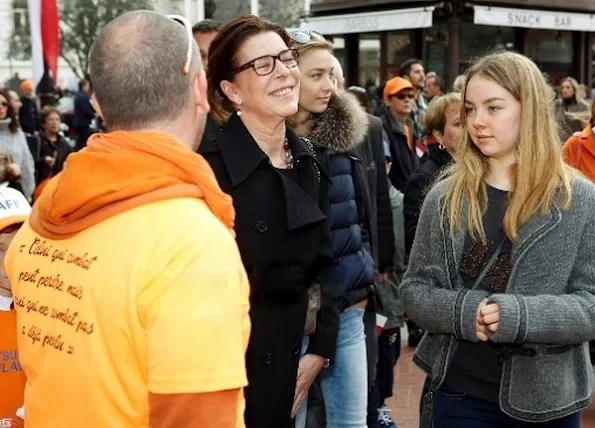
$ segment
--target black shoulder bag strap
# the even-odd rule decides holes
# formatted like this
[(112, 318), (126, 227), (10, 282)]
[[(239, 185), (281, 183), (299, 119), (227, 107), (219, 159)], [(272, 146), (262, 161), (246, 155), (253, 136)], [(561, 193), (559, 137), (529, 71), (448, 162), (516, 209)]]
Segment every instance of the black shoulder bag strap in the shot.
[[(423, 395), (421, 405), (420, 428), (434, 428), (433, 417), (433, 405), (435, 390), (431, 385), (430, 390)], [(505, 241), (507, 238), (505, 235), (494, 250), (490, 258), (474, 281), (473, 285), (470, 290), (478, 289), (490, 270), (496, 262), (500, 254)]]

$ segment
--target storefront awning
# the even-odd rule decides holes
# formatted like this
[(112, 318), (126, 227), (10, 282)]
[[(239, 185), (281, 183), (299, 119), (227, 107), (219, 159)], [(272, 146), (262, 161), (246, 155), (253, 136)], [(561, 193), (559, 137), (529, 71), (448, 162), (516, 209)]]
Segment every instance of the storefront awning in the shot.
[(317, 17), (312, 17), (302, 20), (300, 27), (310, 29), (318, 32), (324, 35), (332, 35), (354, 33), (360, 33), (395, 30), (432, 27), (432, 12), (435, 7), (424, 7), (422, 8), (415, 8), (376, 12), (353, 14), (347, 14)]
[(565, 30), (595, 32), (595, 15), (589, 14), (571, 13), (541, 10), (534, 10), (511, 8), (505, 8), (474, 5), (474, 24), (497, 26), (519, 27), (535, 29), (542, 29)]

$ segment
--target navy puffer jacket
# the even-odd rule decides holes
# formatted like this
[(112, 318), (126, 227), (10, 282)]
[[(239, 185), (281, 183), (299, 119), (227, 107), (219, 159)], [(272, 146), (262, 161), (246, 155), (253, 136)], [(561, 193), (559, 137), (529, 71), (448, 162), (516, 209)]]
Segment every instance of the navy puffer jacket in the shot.
[(368, 297), (374, 280), (374, 262), (370, 254), (369, 237), (362, 227), (358, 210), (357, 195), (361, 184), (356, 184), (354, 178), (358, 178), (357, 167), (357, 158), (344, 154), (335, 154), (330, 156), (330, 173), (333, 183), (330, 190), (330, 209), (329, 214), (333, 263), (322, 274), (322, 281), (327, 281), (336, 285), (337, 297), (342, 296), (342, 301), (340, 307), (344, 309)]
[(330, 158), (330, 169), (329, 173), (331, 177), (329, 221), (331, 232), (332, 264), (320, 272), (322, 283), (333, 284), (329, 291), (334, 293), (333, 297), (340, 299), (339, 309), (343, 310), (371, 296), (375, 292), (373, 288), (375, 265), (371, 250), (370, 233), (373, 227), (371, 221), (376, 212), (372, 207), (373, 202), (368, 179), (368, 172), (361, 158), (359, 149), (365, 143), (369, 121), (367, 115), (352, 95), (344, 93), (340, 94), (333, 93), (328, 109), (322, 114), (311, 114), (306, 123), (293, 123), (293, 129), (299, 135), (309, 138), (326, 147)]

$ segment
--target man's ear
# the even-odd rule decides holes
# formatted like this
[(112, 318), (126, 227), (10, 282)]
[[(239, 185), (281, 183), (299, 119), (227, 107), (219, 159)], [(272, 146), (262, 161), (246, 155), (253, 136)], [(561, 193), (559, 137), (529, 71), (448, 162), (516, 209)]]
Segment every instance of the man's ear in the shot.
[(207, 88), (208, 86), (205, 72), (201, 68), (201, 70), (197, 72), (192, 85), (196, 107), (200, 110), (201, 114), (208, 114), (210, 110), (210, 106), (208, 101)]
[(240, 95), (237, 90), (236, 86), (232, 81), (224, 80), (220, 82), (220, 87), (222, 91), (231, 102), (237, 106), (242, 106), (242, 99)]
[(105, 121), (103, 114), (102, 108), (97, 99), (95, 93), (93, 93), (90, 100), (91, 104), (95, 111), (102, 120)]

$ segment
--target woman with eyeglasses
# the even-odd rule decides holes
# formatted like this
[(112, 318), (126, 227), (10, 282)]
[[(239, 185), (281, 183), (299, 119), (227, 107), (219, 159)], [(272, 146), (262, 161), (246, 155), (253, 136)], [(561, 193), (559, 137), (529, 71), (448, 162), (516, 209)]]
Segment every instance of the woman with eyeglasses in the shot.
[(13, 162), (7, 165), (6, 169), (8, 173), (9, 179), (20, 182), (22, 186), (22, 192), (28, 199), (32, 195), (35, 185), (35, 167), (33, 159), (23, 132), (20, 128), (17, 117), (8, 93), (4, 90), (0, 90), (0, 150), (4, 150), (10, 153)]
[[(333, 181), (330, 192), (331, 205), (329, 219), (331, 226), (331, 242), (333, 263), (321, 273), (325, 283), (333, 284), (334, 295), (340, 299), (339, 327), (335, 357), (332, 365), (321, 373), (320, 383), (326, 411), (327, 426), (335, 428), (353, 427), (366, 428), (368, 389), (367, 353), (364, 328), (364, 313), (373, 294), (375, 264), (372, 257), (371, 226), (373, 211), (368, 178), (368, 163), (364, 164), (360, 151), (364, 146), (368, 129), (368, 117), (354, 96), (343, 91), (334, 91), (334, 62), (331, 44), (318, 34), (310, 31), (298, 31), (291, 34), (293, 45), (300, 52), (299, 63), (301, 75), (298, 112), (291, 118), (291, 125), (298, 135), (316, 140), (327, 148), (330, 159), (330, 174)], [(304, 427), (304, 410), (300, 407), (295, 427)], [(300, 397), (301, 391), (297, 391), (295, 396)]]
[[(223, 190), (231, 195), (237, 215), (235, 233), (251, 286), (250, 309), (252, 328), (246, 359), (249, 386), (245, 389), (246, 401), (245, 423), (248, 428), (294, 428), (291, 416), (298, 375), (300, 384), (307, 390), (321, 369), (333, 358), (336, 336), (337, 312), (326, 292), (326, 285), (318, 282), (318, 271), (331, 260), (327, 218), (330, 181), (327, 172), (328, 158), (322, 148), (297, 136), (286, 125), (287, 118), (295, 114), (298, 108), (300, 72), (297, 66), (297, 51), (288, 48), (289, 37), (282, 27), (251, 15), (246, 15), (236, 19), (222, 28), (210, 46), (208, 68), (209, 99), (213, 116), (221, 125), (215, 135), (205, 138), (199, 151), (211, 165)], [(312, 292), (312, 303), (322, 299), (315, 324), (316, 329), (298, 372), (310, 290), (313, 285), (318, 292)]]

